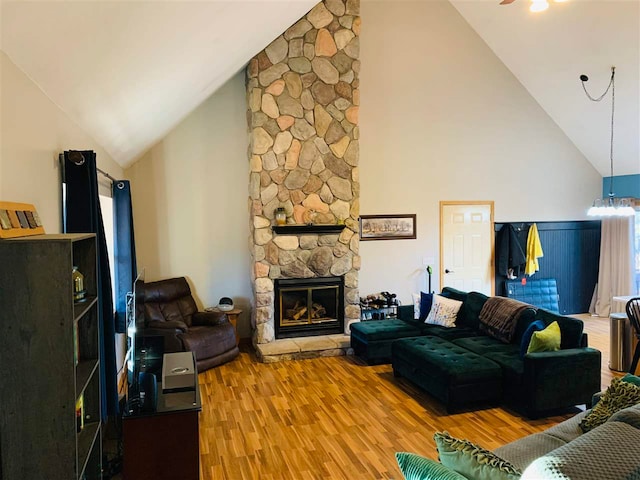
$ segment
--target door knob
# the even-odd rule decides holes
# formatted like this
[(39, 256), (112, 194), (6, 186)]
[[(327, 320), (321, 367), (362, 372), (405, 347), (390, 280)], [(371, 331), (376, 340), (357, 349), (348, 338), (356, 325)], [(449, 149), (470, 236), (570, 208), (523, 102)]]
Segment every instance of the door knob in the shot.
[(455, 273), (454, 271), (447, 269), (445, 269), (445, 273), (447, 274), (451, 273)]

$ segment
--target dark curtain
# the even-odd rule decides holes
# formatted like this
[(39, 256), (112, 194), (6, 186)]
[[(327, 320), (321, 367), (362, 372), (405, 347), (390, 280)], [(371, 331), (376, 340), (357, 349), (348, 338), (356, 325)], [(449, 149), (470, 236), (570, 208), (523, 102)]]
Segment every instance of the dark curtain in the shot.
[(65, 187), (64, 218), (63, 226), (65, 233), (96, 233), (98, 263), (97, 282), (99, 297), (98, 311), (99, 325), (100, 368), (102, 405), (102, 420), (118, 413), (118, 401), (115, 347), (115, 332), (110, 271), (102, 215), (99, 201), (96, 162), (96, 154), (92, 151), (64, 151), (63, 180)]
[(120, 180), (113, 182), (112, 195), (114, 207), (114, 227), (115, 241), (114, 250), (115, 264), (114, 268), (115, 278), (116, 297), (115, 328), (117, 333), (124, 333), (126, 329), (126, 293), (132, 291), (134, 281), (137, 275), (134, 232), (132, 210), (131, 193), (129, 181)]

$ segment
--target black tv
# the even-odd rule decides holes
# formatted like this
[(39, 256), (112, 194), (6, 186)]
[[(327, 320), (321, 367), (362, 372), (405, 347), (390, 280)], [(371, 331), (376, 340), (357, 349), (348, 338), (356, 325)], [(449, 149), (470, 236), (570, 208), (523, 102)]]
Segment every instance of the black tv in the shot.
[(145, 292), (144, 271), (134, 280), (133, 289), (130, 295), (130, 317), (127, 323), (127, 330), (128, 348), (127, 352), (128, 380), (128, 414), (135, 414), (139, 412), (155, 412), (157, 397), (157, 384), (160, 380), (164, 350), (164, 337), (156, 335), (145, 335), (145, 329), (147, 322), (145, 314)]
[(138, 345), (140, 335), (144, 330), (145, 319), (144, 318), (144, 269), (136, 278), (132, 287), (132, 292), (127, 294), (127, 352), (126, 356), (127, 366), (128, 394), (128, 400), (137, 399), (139, 394), (139, 375), (140, 371), (139, 354), (140, 345)]

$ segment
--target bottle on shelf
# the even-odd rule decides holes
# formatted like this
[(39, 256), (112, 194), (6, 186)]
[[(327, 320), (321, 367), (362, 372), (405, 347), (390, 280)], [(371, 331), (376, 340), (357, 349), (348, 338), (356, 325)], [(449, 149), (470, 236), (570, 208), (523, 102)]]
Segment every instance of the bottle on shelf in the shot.
[(73, 266), (72, 273), (74, 302), (80, 302), (85, 300), (86, 295), (86, 291), (84, 288), (84, 275), (79, 271), (77, 266)]

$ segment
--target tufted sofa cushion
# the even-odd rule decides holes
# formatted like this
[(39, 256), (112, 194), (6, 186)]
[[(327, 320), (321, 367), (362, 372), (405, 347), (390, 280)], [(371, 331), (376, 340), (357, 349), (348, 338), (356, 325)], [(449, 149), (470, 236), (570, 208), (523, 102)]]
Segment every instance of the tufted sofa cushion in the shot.
[(451, 380), (457, 383), (480, 380), (484, 378), (491, 378), (500, 377), (501, 371), (497, 364), (446, 340), (436, 337), (428, 336), (404, 339), (394, 342), (393, 347), (394, 358), (398, 358), (415, 365), (429, 365), (429, 374), (443, 382)]
[(499, 342), (492, 338), (487, 336), (475, 336), (461, 339), (452, 340), (453, 343), (479, 355), (485, 355), (490, 352), (504, 352), (512, 354), (518, 352), (518, 346), (513, 344), (506, 344)]
[(352, 335), (367, 341), (374, 341), (394, 339), (414, 336), (418, 336), (420, 332), (419, 328), (401, 320), (391, 320), (359, 322), (352, 323), (350, 327)]

